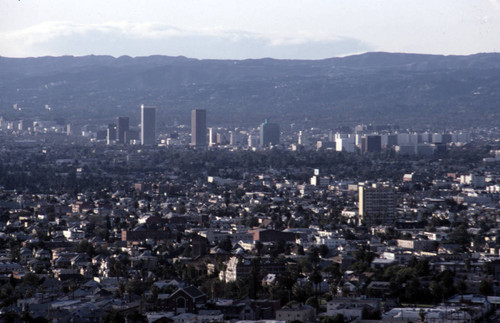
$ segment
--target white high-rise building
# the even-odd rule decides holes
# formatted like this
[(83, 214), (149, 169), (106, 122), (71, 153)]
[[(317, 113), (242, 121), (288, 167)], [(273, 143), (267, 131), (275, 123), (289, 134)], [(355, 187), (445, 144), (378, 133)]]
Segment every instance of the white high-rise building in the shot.
[(211, 147), (216, 145), (217, 135), (217, 129), (212, 127), (211, 127), (207, 129), (209, 130), (209, 146)]
[(355, 151), (355, 147), (353, 138), (351, 137), (347, 137), (349, 138), (336, 138), (335, 141), (335, 145), (336, 151), (354, 152)]
[(306, 135), (303, 131), (299, 131), (298, 138), (298, 143), (299, 145), (303, 145), (305, 146), (310, 144), (310, 142)]
[(257, 147), (259, 144), (259, 139), (260, 139), (258, 135), (254, 134), (250, 134), (248, 137), (248, 146), (251, 147)]

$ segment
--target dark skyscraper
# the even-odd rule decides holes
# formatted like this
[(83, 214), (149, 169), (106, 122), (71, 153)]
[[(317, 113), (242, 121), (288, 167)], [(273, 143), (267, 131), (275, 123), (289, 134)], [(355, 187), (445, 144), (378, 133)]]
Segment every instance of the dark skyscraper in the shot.
[(381, 151), (381, 136), (379, 135), (366, 135), (368, 136), (363, 136), (361, 139), (361, 152), (364, 153), (368, 153), (372, 152), (376, 153)]
[(266, 147), (270, 145), (275, 145), (279, 144), (280, 140), (280, 128), (278, 124), (274, 123), (269, 123), (267, 119), (266, 119), (264, 123), (260, 125), (260, 146), (262, 147)]
[(156, 112), (156, 107), (149, 107), (142, 105), (141, 108), (141, 145), (154, 145), (156, 142), (156, 132), (155, 128), (156, 122), (155, 118)]
[(191, 111), (191, 146), (207, 146), (207, 137), (206, 114), (206, 110), (202, 109), (195, 109)]
[(127, 117), (119, 117), (117, 118), (116, 127), (116, 140), (118, 144), (127, 144), (130, 138), (128, 138), (129, 126), (129, 118)]

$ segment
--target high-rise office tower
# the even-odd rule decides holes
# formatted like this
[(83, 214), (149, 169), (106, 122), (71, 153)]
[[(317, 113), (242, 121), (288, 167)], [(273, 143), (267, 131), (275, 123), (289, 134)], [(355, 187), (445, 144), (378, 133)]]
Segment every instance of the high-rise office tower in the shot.
[(381, 151), (381, 136), (379, 135), (366, 135), (361, 138), (361, 152), (364, 153), (370, 153), (372, 152), (376, 153)]
[(262, 147), (266, 147), (270, 145), (275, 145), (279, 144), (280, 140), (280, 128), (278, 124), (274, 123), (269, 123), (267, 119), (266, 119), (264, 123), (261, 124), (260, 129), (260, 146)]
[(156, 133), (155, 129), (156, 123), (155, 117), (156, 113), (156, 107), (150, 107), (142, 105), (141, 108), (141, 145), (154, 145), (156, 142)]
[(206, 114), (206, 110), (202, 109), (193, 109), (191, 112), (191, 145), (201, 147), (207, 145), (207, 137)]
[(129, 118), (127, 117), (119, 117), (117, 118), (116, 127), (116, 140), (118, 144), (127, 144), (130, 138), (128, 138), (129, 126)]

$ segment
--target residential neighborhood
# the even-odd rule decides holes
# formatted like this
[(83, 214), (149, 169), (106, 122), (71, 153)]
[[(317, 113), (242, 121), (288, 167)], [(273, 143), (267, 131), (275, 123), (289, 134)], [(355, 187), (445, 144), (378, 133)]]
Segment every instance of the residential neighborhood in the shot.
[[(498, 128), (449, 132), (448, 138), (413, 145), (422, 151), (406, 149), (415, 137), (411, 131), (397, 129), (384, 136), (365, 133), (386, 130), (361, 128), (358, 144), (351, 136), (313, 129), (300, 130), (300, 138), (295, 132), (283, 131), (279, 144), (257, 148), (240, 141), (215, 144), (204, 148), (190, 145), (182, 127), (176, 129), (175, 144), (158, 141), (158, 146), (125, 145), (49, 130), (25, 132), (6, 127), (0, 133), (0, 314), (4, 322), (271, 322), (493, 322), (500, 319), (500, 203), (500, 149)], [(371, 150), (373, 136), (379, 136), (379, 148)], [(352, 148), (337, 150), (338, 142)]]

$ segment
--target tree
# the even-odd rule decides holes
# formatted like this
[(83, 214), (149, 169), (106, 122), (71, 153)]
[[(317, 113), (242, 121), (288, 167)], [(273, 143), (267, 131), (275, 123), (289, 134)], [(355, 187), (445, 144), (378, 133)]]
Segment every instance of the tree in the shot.
[(429, 288), (433, 297), (433, 299), (434, 303), (438, 303), (442, 300), (443, 296), (443, 289), (441, 285), (436, 281), (432, 281), (430, 284)]
[(112, 277), (126, 277), (128, 272), (127, 267), (127, 265), (125, 265), (125, 261), (123, 261), (116, 259), (111, 259), (110, 261), (109, 272), (109, 276)]
[(280, 254), (285, 253), (286, 249), (286, 243), (284, 240), (280, 239), (271, 247), (270, 252), (271, 257), (275, 258), (279, 256)]
[(313, 267), (310, 261), (307, 260), (309, 259), (303, 258), (301, 259), (299, 259), (297, 263), (297, 267), (299, 271), (299, 272), (306, 273), (310, 273), (313, 269)]
[(319, 246), (319, 253), (323, 259), (325, 257), (329, 254), (329, 247), (324, 244), (323, 244)]
[(310, 285), (301, 286), (297, 283), (295, 283), (292, 288), (292, 292), (295, 300), (299, 302), (303, 303), (312, 295), (312, 291)]
[(261, 241), (257, 240), (255, 244), (255, 250), (257, 251), (257, 255), (259, 255), (260, 257), (263, 248), (264, 246), (262, 242)]
[(22, 280), (22, 283), (26, 285), (30, 285), (36, 287), (41, 283), (41, 281), (38, 275), (30, 272), (25, 275)]
[[(342, 314), (338, 314), (331, 318), (329, 316), (328, 319), (327, 323), (345, 323), (345, 319), (343, 315)], [(323, 321), (321, 322), (323, 323)]]
[(419, 314), (420, 321), (423, 322), (425, 321), (426, 312), (422, 309), (420, 309)]
[(338, 263), (334, 263), (332, 264), (327, 266), (323, 268), (323, 271), (326, 275), (330, 277), (330, 282), (334, 281), (336, 282), (342, 278), (342, 271), (341, 267)]
[(479, 287), (479, 291), (482, 295), (486, 297), (492, 295), (494, 291), (493, 289), (493, 285), (490, 279), (483, 279), (480, 283)]
[(321, 282), (323, 281), (323, 278), (321, 274), (317, 269), (316, 266), (313, 271), (309, 277), (310, 281), (313, 283), (316, 297), (316, 302), (319, 306), (318, 295), (319, 291)]
[(23, 311), (21, 314), (21, 318), (22, 322), (31, 322), (33, 321), (33, 317), (30, 315), (29, 311)]
[(318, 298), (313, 296), (314, 297), (310, 297), (306, 300), (305, 304), (313, 307), (317, 309), (319, 308), (319, 303)]
[(415, 266), (415, 268), (417, 276), (421, 277), (424, 276), (428, 276), (430, 272), (429, 265), (429, 263), (427, 259), (422, 259), (418, 260)]
[(129, 295), (134, 294), (138, 295), (142, 295), (143, 293), (143, 287), (141, 281), (137, 279), (133, 279), (133, 280), (128, 281), (125, 286), (125, 289)]
[(309, 261), (314, 264), (316, 264), (318, 263), (320, 259), (319, 258), (319, 251), (318, 247), (314, 246), (310, 248), (308, 254)]
[(358, 246), (357, 250), (354, 254), (355, 262), (351, 265), (351, 269), (360, 272), (366, 271), (370, 267), (371, 263), (375, 257), (375, 255), (373, 252), (369, 251), (368, 246), (364, 245)]
[[(431, 283), (431, 287), (433, 282), (437, 283), (440, 287), (441, 294), (439, 294), (443, 297), (449, 297), (456, 293), (456, 291), (454, 281), (454, 277), (455, 273), (449, 270), (444, 270), (436, 275)], [(434, 295), (438, 295), (436, 294), (434, 293)]]
[(462, 301), (463, 299), (463, 294), (465, 294), (467, 290), (467, 286), (466, 282), (462, 279), (463, 280), (458, 281), (456, 285), (456, 288), (459, 293), (460, 293)]
[(136, 323), (146, 323), (147, 321), (147, 317), (136, 310), (134, 312), (127, 315), (127, 322)]
[(455, 243), (461, 246), (463, 250), (467, 250), (466, 249), (470, 244), (471, 238), (468, 232), (467, 231), (467, 226), (464, 224), (462, 224), (456, 228), (450, 233), (449, 237), (448, 237), (450, 242)]
[(406, 284), (406, 288), (404, 290), (404, 295), (406, 299), (410, 302), (414, 302), (416, 304), (420, 295), (420, 284), (419, 280), (415, 277), (410, 282)]
[(13, 311), (7, 311), (3, 316), (3, 318), (4, 322), (8, 323), (13, 322), (17, 322), (19, 318), (19, 315)]
[(227, 252), (230, 252), (232, 249), (232, 244), (231, 240), (229, 236), (225, 236), (227, 237), (223, 239), (223, 240), (219, 242), (218, 247)]
[(75, 252), (82, 253), (86, 253), (89, 257), (93, 257), (95, 254), (95, 249), (93, 245), (89, 242), (85, 240), (84, 240), (80, 242), (76, 244), (75, 244), (74, 248)]
[(115, 310), (111, 310), (105, 314), (102, 318), (102, 321), (105, 323), (125, 323), (126, 321), (125, 317), (119, 311)]

